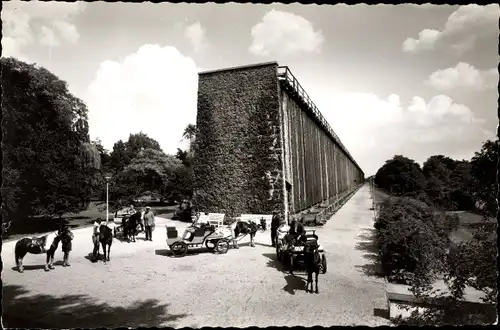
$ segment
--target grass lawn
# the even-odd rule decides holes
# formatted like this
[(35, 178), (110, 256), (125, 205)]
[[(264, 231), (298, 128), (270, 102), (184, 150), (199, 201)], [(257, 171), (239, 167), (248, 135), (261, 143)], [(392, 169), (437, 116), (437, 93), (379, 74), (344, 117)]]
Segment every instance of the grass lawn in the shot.
[[(2, 239), (5, 241), (16, 240), (28, 236), (45, 233), (51, 231), (56, 231), (59, 227), (59, 219), (51, 219), (41, 218), (33, 218), (22, 221), (13, 221), (5, 234), (4, 232)], [(102, 211), (96, 206), (102, 202), (91, 202), (88, 208), (85, 210), (76, 214), (66, 214), (62, 217), (68, 224), (71, 229), (81, 228), (91, 226), (95, 220), (100, 217), (105, 220), (106, 214), (105, 210)], [(151, 208), (155, 216), (164, 217), (162, 218), (170, 219), (177, 206), (152, 206)], [(110, 213), (109, 217), (111, 218), (115, 215)]]

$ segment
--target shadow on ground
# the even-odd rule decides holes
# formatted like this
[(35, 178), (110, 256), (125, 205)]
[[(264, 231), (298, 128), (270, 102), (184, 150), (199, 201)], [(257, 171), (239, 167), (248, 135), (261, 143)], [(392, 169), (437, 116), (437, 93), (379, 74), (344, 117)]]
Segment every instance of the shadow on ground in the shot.
[(3, 287), (3, 326), (7, 328), (99, 328), (140, 327), (173, 326), (175, 321), (189, 315), (185, 314), (168, 315), (168, 304), (161, 304), (156, 300), (137, 301), (128, 307), (116, 307), (103, 303), (96, 303), (93, 298), (85, 295), (70, 295), (58, 297), (47, 294), (28, 295), (29, 291), (20, 286), (7, 285)]
[(356, 265), (355, 267), (361, 270), (365, 274), (369, 276), (378, 277), (383, 277), (384, 275), (378, 252), (378, 249), (376, 243), (376, 233), (375, 229), (370, 228), (365, 230), (365, 232), (357, 236), (360, 241), (355, 246), (356, 250), (366, 252), (363, 256), (367, 262), (363, 265)]
[(267, 262), (267, 266), (275, 269), (285, 274), (284, 278), (287, 284), (283, 288), (283, 290), (293, 295), (294, 295), (296, 291), (305, 291), (306, 287), (306, 281), (307, 275), (304, 276), (303, 274), (299, 275), (295, 274), (290, 274), (288, 268), (281, 262), (277, 258), (276, 253), (263, 253), (262, 255), (269, 259)]
[(390, 320), (390, 315), (389, 310), (385, 309), (383, 309), (375, 308), (373, 311), (373, 316), (379, 317), (382, 318), (389, 320)]
[[(45, 268), (45, 263), (42, 264), (32, 265), (24, 265), (23, 263), (23, 267), (24, 271), (40, 270)], [(60, 260), (53, 263), (53, 266), (61, 266), (63, 265), (63, 261)], [(18, 272), (18, 270), (17, 266), (15, 266), (11, 267), (12, 270)]]
[[(187, 254), (183, 257), (187, 257), (197, 255), (201, 253), (214, 253), (213, 251), (207, 248), (198, 248), (192, 247), (194, 248), (188, 248)], [(174, 258), (176, 258), (172, 253), (170, 249), (156, 249), (155, 251), (155, 255), (164, 256)]]

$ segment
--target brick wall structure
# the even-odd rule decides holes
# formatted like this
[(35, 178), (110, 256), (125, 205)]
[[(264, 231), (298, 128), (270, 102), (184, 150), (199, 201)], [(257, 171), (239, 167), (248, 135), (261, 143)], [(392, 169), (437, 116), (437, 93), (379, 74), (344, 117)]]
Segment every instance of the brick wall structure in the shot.
[(243, 213), (268, 214), (274, 211), (297, 213), (323, 201), (330, 199), (364, 180), (364, 174), (338, 139), (321, 126), (314, 113), (309, 110), (307, 102), (279, 79), (277, 62), (199, 73), (197, 130), (194, 163), (195, 185), (194, 204), (200, 211), (225, 213), (230, 216), (238, 216)]

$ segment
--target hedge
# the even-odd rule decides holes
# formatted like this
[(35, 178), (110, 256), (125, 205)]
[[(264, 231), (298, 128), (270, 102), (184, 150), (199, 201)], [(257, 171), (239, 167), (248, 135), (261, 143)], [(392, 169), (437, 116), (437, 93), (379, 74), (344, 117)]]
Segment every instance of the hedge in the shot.
[(428, 208), (407, 198), (389, 198), (381, 204), (380, 211), (375, 223), (375, 228), (377, 232), (377, 239), (382, 265), (391, 282), (410, 285), (415, 280), (431, 283), (435, 275), (443, 270), (447, 248), (449, 247), (449, 234), (458, 223), (456, 217), (436, 215)]

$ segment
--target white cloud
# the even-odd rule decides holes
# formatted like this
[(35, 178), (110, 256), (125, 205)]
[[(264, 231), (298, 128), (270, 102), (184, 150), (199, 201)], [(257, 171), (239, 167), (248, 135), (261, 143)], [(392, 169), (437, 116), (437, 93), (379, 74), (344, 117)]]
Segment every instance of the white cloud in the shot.
[(403, 51), (408, 52), (416, 52), (424, 50), (429, 50), (434, 48), (435, 43), (439, 37), (440, 33), (439, 31), (432, 29), (423, 29), (419, 34), (419, 39), (407, 38), (403, 44)]
[[(475, 42), (476, 34), (488, 31), (483, 27), (487, 27), (497, 34), (499, 14), (499, 9), (498, 4), (492, 4), (484, 6), (474, 4), (470, 4), (465, 6), (461, 6), (449, 16), (445, 25), (440, 31), (436, 30), (425, 29), (420, 32), (418, 39), (410, 38), (406, 39), (403, 45), (403, 51), (408, 52), (419, 52), (434, 49), (435, 45), (441, 40), (455, 38), (460, 35), (465, 35), (464, 39), (450, 45), (452, 49), (456, 51), (459, 55), (472, 48)], [(495, 32), (490, 28), (495, 26)]]
[(51, 46), (58, 46), (59, 42), (53, 30), (45, 26), (41, 26), (40, 31), (39, 41), (42, 45)]
[(196, 122), (197, 100), (198, 69), (192, 59), (181, 54), (176, 48), (168, 46), (164, 47), (148, 44), (140, 47), (137, 52), (127, 56), (121, 62), (109, 61), (102, 62), (94, 80), (88, 90), (88, 95), (85, 99), (89, 109), (89, 122), (91, 138), (99, 137), (107, 149), (112, 150), (113, 144), (119, 140), (127, 140), (130, 133), (137, 133), (142, 131), (159, 142), (163, 150), (168, 153), (175, 153), (177, 147), (184, 147), (186, 142), (180, 142), (183, 131), (187, 124)]
[(75, 44), (77, 43), (80, 37), (79, 33), (74, 25), (64, 20), (58, 20), (54, 22), (54, 26), (57, 30), (61, 37), (65, 39), (67, 42)]
[(430, 75), (426, 83), (440, 90), (449, 90), (457, 88), (469, 88), (477, 90), (489, 89), (496, 88), (498, 81), (498, 74), (497, 67), (489, 70), (479, 70), (469, 64), (460, 61), (455, 67), (436, 71)]
[(252, 43), (249, 49), (251, 53), (262, 56), (266, 56), (272, 54), (289, 54), (299, 52), (304, 52), (309, 53), (320, 52), (324, 39), (322, 32), (318, 30), (315, 31), (312, 23), (300, 16), (294, 14), (273, 9), (265, 14), (261, 21), (251, 29)]
[(477, 150), (487, 134), (481, 131), (483, 122), (466, 105), (454, 103), (447, 95), (438, 95), (427, 102), (423, 98), (415, 96), (407, 104), (403, 105), (398, 95), (392, 94), (386, 99), (382, 99), (373, 94), (363, 93), (346, 93), (332, 94), (327, 92), (323, 95), (318, 95), (316, 104), (354, 158), (363, 169), (367, 175), (374, 174), (383, 163), (397, 154), (402, 154), (421, 163), (426, 160), (429, 156), (437, 154), (452, 154), (458, 157), (470, 158), (469, 150)]
[[(60, 2), (20, 1), (10, 1), (3, 3), (2, 11), (3, 31), (3, 35), (2, 44), (3, 48), (2, 55), (6, 57), (11, 56), (22, 59), (26, 59), (22, 52), (23, 48), (33, 43), (37, 38), (41, 44), (51, 46), (56, 46), (60, 44), (60, 35), (67, 41), (72, 42), (76, 42), (79, 36), (76, 28), (71, 22), (73, 17), (85, 10), (86, 4), (82, 1), (71, 3)], [(34, 26), (32, 24), (35, 19), (42, 24), (38, 31), (33, 31)]]
[(203, 50), (207, 45), (206, 36), (206, 30), (199, 22), (195, 22), (185, 28), (185, 35), (189, 40), (191, 44), (196, 52)]

